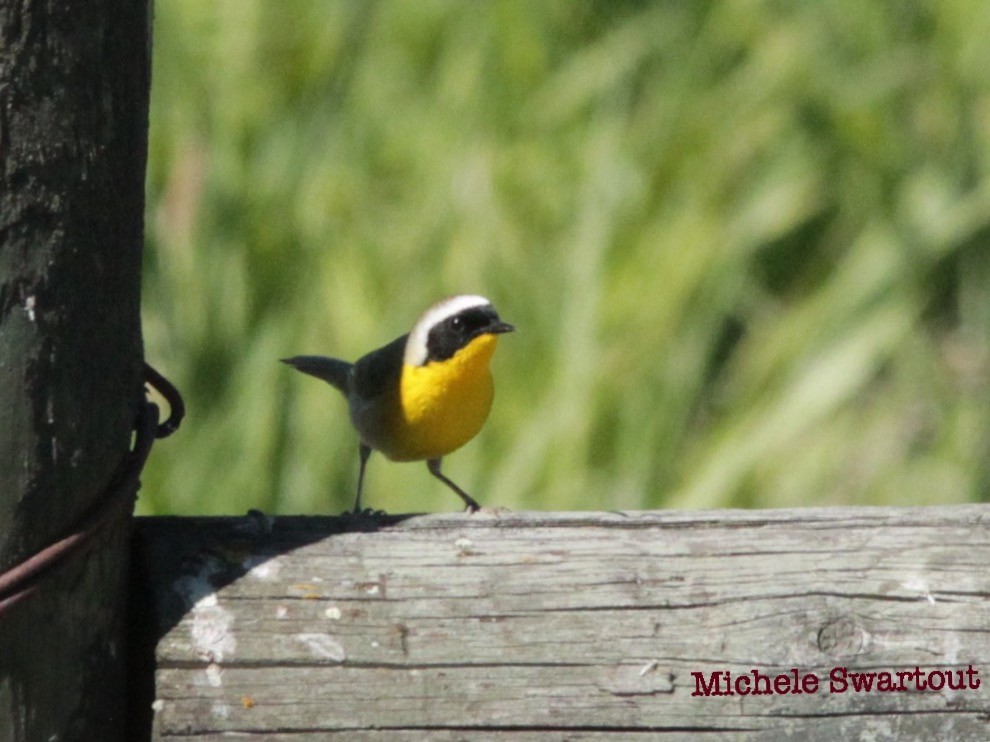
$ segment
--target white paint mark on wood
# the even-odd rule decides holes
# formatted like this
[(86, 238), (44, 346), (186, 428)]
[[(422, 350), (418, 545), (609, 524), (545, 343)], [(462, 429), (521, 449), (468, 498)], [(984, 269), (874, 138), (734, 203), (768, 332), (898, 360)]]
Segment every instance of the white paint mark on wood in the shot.
[(262, 557), (246, 558), (242, 564), (249, 577), (262, 582), (273, 582), (278, 581), (281, 573), (282, 563), (276, 558)]
[(236, 640), (231, 630), (233, 622), (233, 614), (216, 604), (216, 596), (212, 595), (212, 604), (208, 602), (194, 606), (192, 613), (191, 636), (197, 652), (202, 659), (214, 662), (221, 662), (236, 650)]
[(338, 662), (342, 662), (346, 660), (346, 653), (342, 645), (333, 637), (328, 634), (322, 633), (305, 633), (303, 634), (297, 634), (294, 638), (309, 649), (313, 657)]
[(215, 663), (210, 663), (206, 668), (205, 673), (208, 684), (212, 687), (218, 688), (223, 686), (222, 677), (223, 672), (221, 666)]
[(173, 588), (190, 606), (190, 637), (198, 656), (204, 660), (219, 663), (236, 650), (236, 640), (232, 632), (234, 616), (219, 604), (215, 590), (210, 580), (210, 576), (215, 570), (208, 565), (203, 565), (198, 573), (182, 577), (173, 584)]
[(922, 576), (913, 576), (902, 582), (902, 587), (907, 591), (919, 593), (922, 598), (928, 601), (931, 605), (935, 605), (936, 600), (930, 589), (928, 582)]
[(639, 672), (640, 678), (651, 672), (655, 671), (659, 664), (656, 660), (652, 660), (644, 665)]

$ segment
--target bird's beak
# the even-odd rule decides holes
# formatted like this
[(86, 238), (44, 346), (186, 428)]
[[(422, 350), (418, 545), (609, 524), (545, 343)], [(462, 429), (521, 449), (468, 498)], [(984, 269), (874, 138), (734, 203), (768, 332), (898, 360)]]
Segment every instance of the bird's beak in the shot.
[(514, 326), (508, 323), (502, 322), (498, 322), (487, 329), (487, 332), (494, 334), (499, 334), (511, 332), (515, 330)]

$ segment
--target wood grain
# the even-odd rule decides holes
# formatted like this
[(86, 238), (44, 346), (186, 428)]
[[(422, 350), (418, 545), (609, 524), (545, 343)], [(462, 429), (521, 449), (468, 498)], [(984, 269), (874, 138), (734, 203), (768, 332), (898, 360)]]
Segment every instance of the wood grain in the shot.
[[(222, 734), (249, 733), (276, 740), (339, 738), (460, 739), (509, 735), (518, 740), (621, 738), (666, 731), (687, 737), (710, 730), (751, 736), (990, 738), (990, 599), (988, 507), (961, 506), (945, 508), (822, 509), (741, 512), (515, 513), (408, 517), (369, 531), (346, 531), (347, 522), (332, 518), (140, 519), (138, 553), (147, 570), (147, 599), (156, 624), (155, 738), (220, 739)], [(858, 672), (974, 672), (963, 690), (831, 693), (828, 674), (837, 666)], [(821, 685), (815, 693), (701, 696), (693, 673), (783, 674), (817, 675)]]
[[(108, 0), (0, 0), (0, 574), (16, 568), (81, 529), (84, 520), (109, 502), (127, 457), (138, 412), (142, 405), (141, 285), (151, 58), (151, 3)], [(121, 519), (86, 544), (89, 550), (51, 563), (29, 580), (11, 580), (0, 601), (0, 741), (9, 742), (44, 740), (126, 741), (125, 609), (130, 535), (129, 519)]]

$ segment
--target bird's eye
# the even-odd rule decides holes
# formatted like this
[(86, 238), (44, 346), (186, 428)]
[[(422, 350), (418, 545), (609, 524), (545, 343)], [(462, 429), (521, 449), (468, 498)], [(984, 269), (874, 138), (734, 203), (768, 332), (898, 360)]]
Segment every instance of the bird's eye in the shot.
[(451, 323), (451, 327), (456, 330), (461, 330), (464, 326), (464, 321), (462, 317), (457, 316), (452, 318)]

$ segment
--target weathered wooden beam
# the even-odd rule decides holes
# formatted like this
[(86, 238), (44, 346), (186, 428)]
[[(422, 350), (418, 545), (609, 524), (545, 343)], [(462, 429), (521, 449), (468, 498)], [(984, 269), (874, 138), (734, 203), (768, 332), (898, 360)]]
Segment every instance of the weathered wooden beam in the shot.
[[(155, 739), (220, 739), (225, 733), (263, 734), (272, 740), (363, 739), (385, 729), (393, 739), (462, 739), (498, 733), (520, 739), (582, 739), (673, 731), (688, 735), (711, 731), (777, 738), (990, 738), (990, 508), (975, 505), (938, 508), (871, 508), (736, 512), (518, 513), (410, 517), (367, 532), (346, 532), (344, 521), (329, 518), (142, 519), (136, 549), (147, 581), (135, 595), (150, 615), (156, 666), (153, 706)], [(854, 691), (852, 673), (874, 673), (871, 690)], [(716, 677), (723, 695), (705, 695)], [(883, 691), (885, 679), (906, 690)]]
[(126, 666), (123, 642), (130, 527), (125, 516), (71, 556), (58, 560), (44, 556), (54, 544), (85, 540), (81, 529), (107, 510), (126, 462), (136, 418), (143, 404), (140, 294), (150, 75), (150, 4), (145, 0), (0, 0), (0, 574), (4, 575), (0, 609), (0, 741), (11, 742), (42, 740), (124, 740)]

